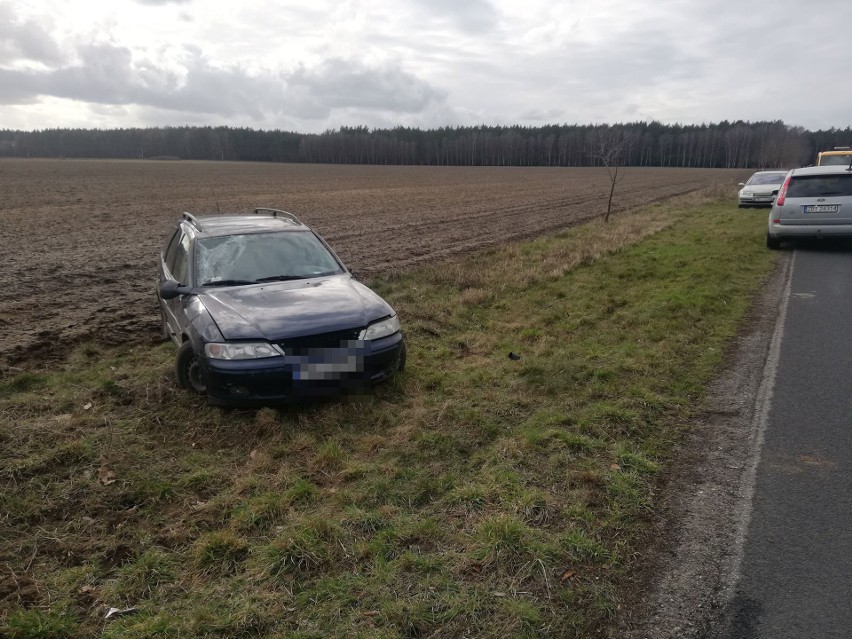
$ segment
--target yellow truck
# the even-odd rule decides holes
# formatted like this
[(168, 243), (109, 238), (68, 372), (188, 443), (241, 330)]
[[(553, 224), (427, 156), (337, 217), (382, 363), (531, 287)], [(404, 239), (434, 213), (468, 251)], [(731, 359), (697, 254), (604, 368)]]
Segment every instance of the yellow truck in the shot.
[(834, 147), (835, 150), (819, 152), (817, 158), (816, 166), (837, 165), (849, 165), (852, 160), (852, 149), (848, 146), (843, 146), (841, 147)]

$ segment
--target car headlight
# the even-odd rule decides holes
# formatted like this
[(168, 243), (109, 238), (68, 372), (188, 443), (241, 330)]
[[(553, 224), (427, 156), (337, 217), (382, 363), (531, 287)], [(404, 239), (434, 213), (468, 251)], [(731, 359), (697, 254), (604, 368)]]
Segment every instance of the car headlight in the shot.
[(742, 198), (746, 198), (748, 199), (753, 198), (753, 193), (750, 191), (743, 190), (741, 191), (740, 192), (740, 197)]
[(256, 359), (283, 356), (282, 354), (274, 345), (263, 342), (237, 342), (235, 343), (207, 343), (204, 348), (206, 356), (211, 359), (234, 360)]
[(363, 330), (359, 336), (359, 340), (373, 340), (382, 338), (394, 334), (400, 330), (400, 325), (397, 315), (384, 319), (369, 325), (366, 329)]

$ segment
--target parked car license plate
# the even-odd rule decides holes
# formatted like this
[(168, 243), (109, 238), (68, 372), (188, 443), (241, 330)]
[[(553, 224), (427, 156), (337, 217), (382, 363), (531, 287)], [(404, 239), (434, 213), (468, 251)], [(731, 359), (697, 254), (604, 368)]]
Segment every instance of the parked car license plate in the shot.
[(823, 205), (819, 204), (817, 205), (803, 205), (803, 213), (807, 214), (820, 213), (837, 213), (839, 210), (839, 204)]
[(325, 380), (340, 379), (344, 373), (363, 372), (363, 358), (352, 355), (335, 361), (320, 362), (312, 363), (303, 363), (293, 369), (293, 379), (298, 381), (315, 380)]

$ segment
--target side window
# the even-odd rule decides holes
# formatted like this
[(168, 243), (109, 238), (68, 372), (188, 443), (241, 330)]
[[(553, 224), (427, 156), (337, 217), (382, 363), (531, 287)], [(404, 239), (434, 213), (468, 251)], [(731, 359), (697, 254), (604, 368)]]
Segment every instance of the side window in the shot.
[(170, 273), (174, 273), (175, 260), (177, 249), (180, 243), (180, 237), (182, 232), (179, 226), (173, 234), (164, 252), (164, 258), (165, 264)]
[(183, 284), (188, 284), (189, 268), (189, 257), (190, 237), (187, 233), (182, 233), (176, 243), (174, 261), (174, 267), (170, 269), (171, 273), (175, 280)]

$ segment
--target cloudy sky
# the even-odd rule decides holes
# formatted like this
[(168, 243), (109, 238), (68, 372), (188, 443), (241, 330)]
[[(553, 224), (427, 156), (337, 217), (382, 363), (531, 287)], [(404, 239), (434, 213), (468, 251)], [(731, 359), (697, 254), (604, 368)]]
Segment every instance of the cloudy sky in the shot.
[(56, 127), (101, 128), (172, 125), (225, 125), (316, 132), (347, 125), (374, 127), (618, 122), (655, 119), (667, 123), (697, 123), (727, 120), (778, 120), (812, 129), (852, 126), (852, 0), (347, 0), (0, 0), (0, 128), (29, 130)]

